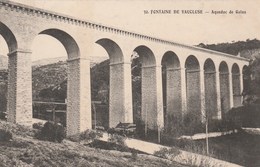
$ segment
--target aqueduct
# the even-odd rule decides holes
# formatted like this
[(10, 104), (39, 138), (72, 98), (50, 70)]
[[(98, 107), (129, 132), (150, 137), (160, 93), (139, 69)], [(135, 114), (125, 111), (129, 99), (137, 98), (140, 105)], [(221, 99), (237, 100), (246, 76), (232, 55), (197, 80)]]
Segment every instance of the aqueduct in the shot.
[(109, 105), (110, 115), (109, 126), (113, 127), (119, 122), (133, 122), (132, 93), (131, 70), (131, 56), (134, 50), (141, 57), (142, 65), (142, 104), (141, 108), (142, 112), (142, 118), (148, 117), (147, 122), (148, 126), (152, 129), (164, 126), (162, 80), (162, 67), (166, 68), (166, 117), (177, 114), (183, 115), (190, 112), (202, 116), (207, 110), (215, 119), (221, 119), (222, 114), (232, 107), (241, 105), (241, 93), (243, 86), (243, 78), (242, 69), (246, 67), (249, 63), (247, 59), (240, 57), (168, 41), (86, 21), (53, 12), (8, 1), (0, 0), (0, 33), (7, 43), (9, 50), (8, 102), (7, 107), (8, 117), (8, 121), (26, 125), (31, 124), (32, 116), (32, 103), (31, 46), (34, 39), (38, 34), (45, 34), (54, 37), (60, 41), (66, 49), (68, 57), (67, 120), (67, 134), (70, 135), (91, 128), (91, 107), (90, 62), (89, 57), (92, 56), (94, 45), (101, 45), (107, 52), (110, 59), (110, 97)]

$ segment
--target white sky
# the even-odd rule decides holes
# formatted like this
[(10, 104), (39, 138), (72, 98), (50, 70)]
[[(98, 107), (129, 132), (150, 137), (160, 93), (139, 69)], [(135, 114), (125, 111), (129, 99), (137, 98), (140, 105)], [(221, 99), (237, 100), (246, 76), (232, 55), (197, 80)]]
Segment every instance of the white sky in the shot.
[[(207, 44), (227, 42), (257, 38), (260, 39), (260, 12), (259, 8), (260, 4), (260, 0), (202, 0), (184, 0), (180, 1), (174, 0), (154, 0), (150, 1), (144, 0), (125, 0), (123, 1), (115, 0), (46, 0), (12, 0), (14, 1), (34, 6), (77, 17), (110, 26), (117, 27), (127, 30), (133, 31), (156, 37), (190, 45), (195, 45), (202, 42)], [(65, 48), (54, 38), (43, 35), (41, 35), (35, 39), (32, 50), (34, 54), (33, 59), (34, 60), (50, 57), (55, 57), (66, 56)], [(151, 9), (173, 10), (196, 9), (194, 10), (200, 9), (206, 12), (211, 12), (211, 10), (243, 10), (247, 12), (247, 14), (219, 15), (210, 14), (205, 13), (201, 15), (187, 15), (183, 14), (175, 15), (174, 14), (168, 15), (144, 15), (142, 10), (153, 10)], [(46, 43), (46, 47), (61, 48), (54, 54), (53, 52), (47, 53), (43, 46), (36, 43)], [(2, 45), (6, 45), (4, 41), (0, 37), (0, 54), (5, 54), (6, 50)], [(103, 50), (99, 52), (105, 55), (107, 55), (101, 47), (97, 47), (97, 50)]]

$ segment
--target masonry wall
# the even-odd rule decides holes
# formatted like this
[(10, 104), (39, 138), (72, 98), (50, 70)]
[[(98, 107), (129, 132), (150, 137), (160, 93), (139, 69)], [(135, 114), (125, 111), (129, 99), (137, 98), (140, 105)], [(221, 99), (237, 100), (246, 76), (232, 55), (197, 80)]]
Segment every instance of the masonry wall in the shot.
[(229, 88), (229, 75), (228, 73), (224, 74), (221, 74), (220, 72), (220, 89), (221, 107), (222, 117), (227, 113), (230, 108), (230, 102), (229, 93), (230, 95)]
[(167, 90), (166, 94), (167, 94), (166, 100), (167, 98), (166, 109), (165, 124), (166, 128), (169, 127), (173, 127), (175, 124), (174, 118), (179, 119), (181, 119), (182, 112), (181, 95), (181, 77), (180, 70), (178, 69), (168, 69), (166, 73), (167, 78), (166, 83), (167, 81), (166, 87), (167, 85)]
[(9, 63), (8, 86), (8, 97), (7, 99), (8, 103), (7, 110), (8, 116), (7, 120), (10, 122), (17, 123), (28, 126), (31, 126), (32, 114), (32, 89), (31, 76), (32, 78), (31, 69), (31, 54), (30, 52), (22, 51), (17, 51), (10, 54), (9, 55)]
[(195, 117), (194, 118), (198, 117), (199, 120), (201, 116), (201, 107), (200, 90), (200, 75), (199, 71), (194, 72), (194, 71), (191, 72), (189, 71), (186, 72), (187, 88), (186, 86), (187, 92), (187, 112), (193, 114), (191, 115)]
[(68, 61), (68, 76), (67, 99), (68, 99), (67, 106), (67, 135), (71, 135), (76, 133), (81, 132), (87, 129), (91, 129), (92, 127), (91, 105), (90, 90), (90, 74), (89, 72), (90, 68), (89, 64), (89, 60), (85, 59), (74, 59), (76, 60), (72, 60)]
[(110, 84), (109, 107), (109, 125), (110, 127), (114, 127), (120, 122), (125, 122), (124, 119), (124, 97), (124, 83), (123, 85), (124, 79), (123, 68), (122, 64), (119, 64), (115, 65), (110, 65), (110, 81), (109, 86)]
[(240, 82), (240, 75), (238, 74), (234, 74), (232, 75), (233, 91), (233, 95), (234, 107), (242, 106), (241, 105), (241, 97)]
[(205, 90), (205, 103), (206, 111), (209, 115), (208, 114), (209, 118), (217, 118), (217, 100), (216, 83), (216, 78), (215, 73), (206, 73), (204, 74)]
[(142, 81), (141, 85), (142, 89), (142, 106), (141, 115), (142, 119), (147, 125), (149, 129), (157, 129), (157, 102), (156, 95), (157, 97), (156, 86), (156, 69), (153, 67), (142, 67)]

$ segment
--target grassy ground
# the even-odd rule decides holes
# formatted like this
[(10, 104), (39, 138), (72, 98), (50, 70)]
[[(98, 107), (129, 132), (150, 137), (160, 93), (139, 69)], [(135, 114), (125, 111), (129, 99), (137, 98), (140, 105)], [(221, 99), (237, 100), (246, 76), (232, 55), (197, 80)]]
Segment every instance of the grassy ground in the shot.
[[(210, 156), (230, 162), (238, 164), (243, 166), (252, 167), (260, 166), (260, 135), (256, 135), (248, 134), (244, 132), (240, 132), (238, 133), (209, 139), (209, 150)], [(185, 150), (202, 154), (206, 154), (206, 147), (205, 140), (199, 140), (195, 141), (190, 141), (180, 142), (176, 144), (176, 145)]]
[(77, 167), (93, 166), (110, 167), (118, 167), (125, 166), (123, 167), (139, 166), (166, 167), (170, 166), (183, 167), (184, 165), (179, 164), (163, 159), (152, 156), (151, 155), (137, 154), (137, 156), (130, 153), (109, 150), (104, 150), (95, 148), (91, 148), (78, 143), (73, 142), (65, 140), (61, 143), (55, 143), (44, 141), (37, 140), (33, 138), (34, 130), (27, 129), (23, 127), (8, 123), (4, 121), (0, 121), (0, 129), (9, 129), (13, 134), (13, 140), (6, 142), (0, 142), (0, 167), (21, 166), (54, 167)]
[[(246, 133), (246, 132), (241, 131), (237, 133), (209, 139), (209, 156), (226, 161), (241, 165), (243, 166), (252, 167), (260, 166), (260, 135), (255, 135)], [(173, 137), (169, 136), (162, 139), (161, 144), (168, 146), (175, 146), (187, 151), (201, 154), (206, 155), (206, 143), (205, 139), (201, 140), (195, 140), (195, 141), (184, 139), (178, 140)], [(151, 142), (157, 143), (157, 135), (151, 136), (150, 141)]]
[[(214, 155), (218, 156), (222, 159), (227, 161), (236, 163), (247, 167), (251, 166), (253, 167), (260, 166), (260, 136), (258, 135), (253, 135), (241, 132), (241, 133), (234, 134), (215, 138), (210, 139), (209, 142), (210, 148), (213, 152)], [(200, 142), (205, 142), (203, 141), (197, 141)]]

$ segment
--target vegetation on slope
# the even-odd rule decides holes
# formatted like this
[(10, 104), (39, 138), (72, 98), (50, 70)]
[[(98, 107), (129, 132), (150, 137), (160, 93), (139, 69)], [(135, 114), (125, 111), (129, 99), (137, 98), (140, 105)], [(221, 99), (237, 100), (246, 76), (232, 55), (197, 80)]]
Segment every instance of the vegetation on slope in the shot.
[(31, 167), (35, 166), (48, 167), (76, 167), (74, 166), (83, 167), (103, 166), (110, 167), (119, 167), (123, 166), (127, 167), (140, 166), (149, 166), (153, 167), (162, 166), (168, 167), (173, 166), (180, 167), (184, 166), (171, 161), (166, 160), (152, 156), (139, 154), (134, 159), (131, 153), (122, 152), (116, 151), (110, 151), (93, 148), (88, 147), (90, 146), (83, 145), (77, 142), (73, 142), (65, 140), (61, 143), (56, 143), (34, 139), (34, 135), (35, 131), (22, 126), (17, 125), (5, 122), (0, 120), (0, 129), (9, 129), (13, 135), (13, 139), (9, 141), (4, 142), (0, 142), (0, 166), (3, 167), (16, 166)]

